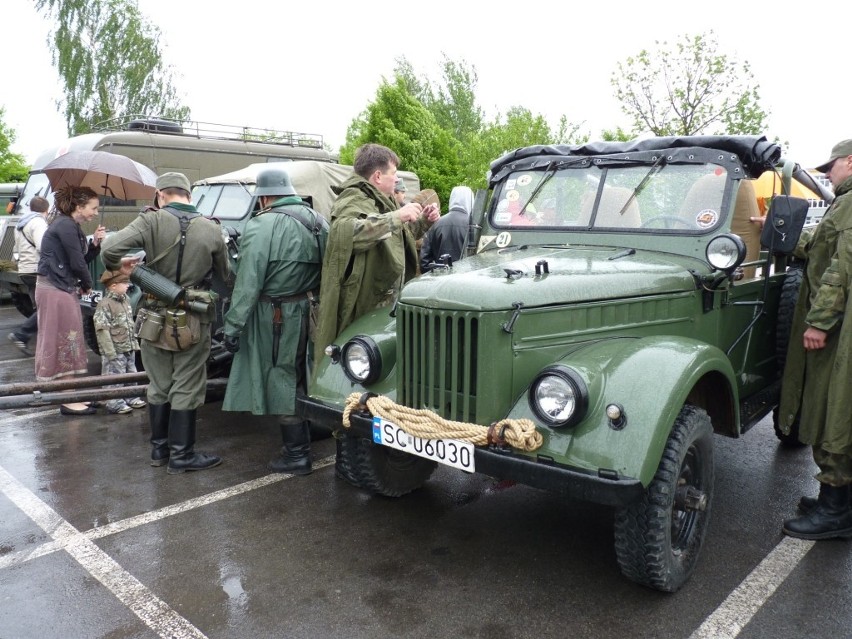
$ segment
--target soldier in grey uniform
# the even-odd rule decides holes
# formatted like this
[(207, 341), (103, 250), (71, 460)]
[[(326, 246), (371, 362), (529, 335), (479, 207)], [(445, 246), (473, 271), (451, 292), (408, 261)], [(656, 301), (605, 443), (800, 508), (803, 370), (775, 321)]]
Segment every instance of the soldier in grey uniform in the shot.
[[(208, 296), (213, 273), (224, 279), (229, 275), (229, 262), (225, 243), (218, 225), (200, 215), (191, 203), (189, 180), (182, 173), (170, 172), (159, 177), (156, 184), (158, 201), (163, 208), (140, 215), (126, 227), (105, 239), (101, 254), (107, 268), (130, 274), (140, 260), (126, 255), (144, 248), (149, 268), (203, 299)], [(215, 318), (215, 310), (211, 304), (209, 312), (190, 318), (200, 328), (197, 342), (182, 350), (166, 350), (161, 341), (140, 340), (143, 365), (149, 374), (147, 396), (151, 429), (151, 466), (168, 465), (169, 475), (210, 468), (221, 463), (221, 458), (194, 450), (196, 431), (196, 410), (204, 401), (206, 389), (206, 365), (211, 343), (211, 323)], [(146, 294), (140, 307), (163, 314), (169, 311), (160, 300)]]

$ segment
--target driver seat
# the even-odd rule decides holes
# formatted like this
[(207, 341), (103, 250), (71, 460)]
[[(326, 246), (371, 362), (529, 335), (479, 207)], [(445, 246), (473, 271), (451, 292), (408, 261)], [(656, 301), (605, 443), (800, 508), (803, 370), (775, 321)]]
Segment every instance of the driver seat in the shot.
[[(761, 226), (750, 221), (750, 217), (761, 217), (753, 179), (743, 179), (739, 182), (731, 224), (731, 232), (739, 236), (746, 245), (746, 262), (758, 260), (760, 252), (760, 244)], [(753, 279), (756, 275), (756, 266), (744, 268), (744, 280)]]

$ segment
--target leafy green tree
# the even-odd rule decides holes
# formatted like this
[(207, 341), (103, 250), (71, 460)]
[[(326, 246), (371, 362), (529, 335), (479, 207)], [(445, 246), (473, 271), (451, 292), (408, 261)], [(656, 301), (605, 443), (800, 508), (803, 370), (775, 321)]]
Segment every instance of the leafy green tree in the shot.
[(0, 182), (24, 182), (28, 175), (29, 167), (26, 163), (25, 159), (22, 155), (12, 152), (11, 145), (15, 142), (16, 136), (16, 132), (5, 124), (5, 108), (0, 107)]
[(621, 102), (623, 112), (632, 119), (634, 135), (647, 130), (659, 136), (706, 134), (762, 134), (769, 114), (760, 107), (759, 86), (752, 75), (749, 64), (720, 52), (714, 32), (706, 34), (680, 37), (672, 47), (666, 42), (655, 42), (657, 48), (653, 51), (644, 50), (620, 63), (611, 78), (617, 99)]
[(432, 188), (438, 193), (445, 207), (452, 187), (460, 183), (459, 144), (449, 132), (439, 126), (431, 112), (410, 93), (403, 78), (398, 78), (392, 83), (385, 81), (379, 86), (375, 99), (360, 116), (353, 121), (348, 130), (345, 144), (340, 151), (340, 162), (346, 164), (353, 163), (355, 150), (364, 143), (371, 142), (384, 145), (394, 150), (401, 159), (401, 169), (417, 172), (423, 188)]
[(452, 61), (446, 54), (442, 53), (441, 69), (442, 77), (440, 82), (434, 83), (427, 78), (417, 79), (411, 64), (403, 57), (396, 60), (395, 77), (402, 80), (407, 90), (432, 113), (440, 127), (451, 132), (456, 139), (463, 142), (482, 131), (484, 115), (476, 100), (475, 92), (478, 81), (478, 76), (475, 68), (464, 61)]
[(46, 12), (56, 23), (56, 27), (47, 40), (53, 51), (53, 60), (64, 86), (64, 99), (57, 105), (64, 113), (70, 136), (90, 132), (99, 123), (111, 119), (141, 114), (187, 120), (190, 114), (188, 107), (182, 106), (175, 89), (173, 69), (165, 65), (160, 54), (160, 30), (141, 15), (136, 0), (35, 0), (36, 9)]

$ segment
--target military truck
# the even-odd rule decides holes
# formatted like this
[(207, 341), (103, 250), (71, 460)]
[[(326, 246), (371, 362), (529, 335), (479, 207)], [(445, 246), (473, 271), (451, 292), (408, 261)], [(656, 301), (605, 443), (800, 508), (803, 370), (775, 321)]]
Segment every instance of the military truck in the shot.
[[(14, 261), (14, 226), (20, 216), (29, 212), (29, 200), (37, 195), (47, 198), (52, 204), (52, 192), (42, 167), (58, 156), (71, 151), (105, 151), (127, 156), (160, 174), (171, 171), (183, 172), (191, 182), (240, 168), (251, 162), (287, 162), (295, 160), (310, 160), (315, 162), (336, 163), (337, 157), (325, 149), (321, 135), (240, 126), (137, 116), (127, 116), (99, 124), (93, 133), (73, 137), (43, 151), (35, 161), (17, 203), (14, 216), (0, 220), (0, 260), (7, 264)], [(104, 224), (108, 230), (118, 230), (130, 222), (148, 202), (101, 198), (101, 216), (83, 226), (85, 232), (91, 234), (99, 224)], [(8, 292), (19, 311), (26, 316), (34, 312), (26, 288), (14, 270), (0, 271), (0, 290)], [(97, 290), (90, 299), (84, 300), (83, 312), (90, 314), (99, 297)]]
[[(439, 464), (610, 506), (615, 509), (615, 552), (620, 570), (631, 580), (662, 591), (677, 591), (691, 575), (698, 561), (713, 504), (714, 435), (737, 438), (774, 410), (781, 392), (778, 353), (783, 351), (790, 328), (778, 330), (778, 316), (788, 318), (796, 296), (784, 291), (790, 257), (760, 245), (760, 228), (748, 219), (759, 214), (752, 181), (765, 171), (780, 170), (786, 180), (800, 166), (780, 160), (780, 147), (759, 137), (702, 136), (520, 148), (492, 162), (487, 192), (478, 197), (471, 229), (472, 255), (453, 263), (447, 260), (405, 285), (396, 304), (359, 317), (329, 347), (299, 408), (308, 419), (338, 431), (338, 473), (372, 494), (397, 497), (421, 487)], [(508, 434), (521, 433), (510, 446)]]

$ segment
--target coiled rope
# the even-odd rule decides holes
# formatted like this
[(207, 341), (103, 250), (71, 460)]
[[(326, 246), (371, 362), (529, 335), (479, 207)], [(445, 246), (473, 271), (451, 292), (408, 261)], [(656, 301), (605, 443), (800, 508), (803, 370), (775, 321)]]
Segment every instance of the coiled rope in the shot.
[(427, 409), (414, 409), (397, 404), (387, 397), (369, 394), (352, 393), (347, 397), (343, 412), (343, 424), (346, 429), (350, 427), (350, 416), (353, 410), (361, 410), (365, 408), (372, 414), (395, 424), (411, 435), (424, 439), (441, 439), (445, 438), (468, 442), (476, 446), (499, 445), (508, 445), (518, 450), (533, 451), (542, 446), (543, 438), (530, 419), (505, 419), (487, 426), (448, 420)]

